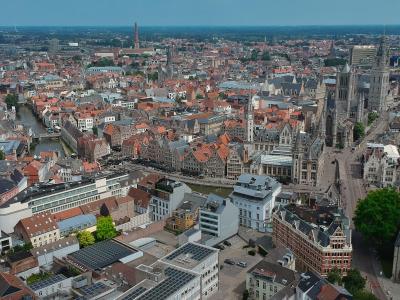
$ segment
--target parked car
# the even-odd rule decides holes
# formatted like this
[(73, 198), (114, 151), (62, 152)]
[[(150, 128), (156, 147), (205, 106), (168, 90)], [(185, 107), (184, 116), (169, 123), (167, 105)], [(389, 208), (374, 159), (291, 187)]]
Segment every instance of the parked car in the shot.
[(241, 261), (237, 263), (237, 265), (243, 268), (247, 267), (247, 262)]
[(222, 245), (216, 245), (214, 248), (221, 250), (224, 250), (226, 248)]
[(222, 243), (227, 246), (231, 246), (232, 244), (228, 241), (226, 240)]
[(235, 262), (231, 259), (226, 259), (225, 258), (224, 263), (231, 265), (235, 265)]

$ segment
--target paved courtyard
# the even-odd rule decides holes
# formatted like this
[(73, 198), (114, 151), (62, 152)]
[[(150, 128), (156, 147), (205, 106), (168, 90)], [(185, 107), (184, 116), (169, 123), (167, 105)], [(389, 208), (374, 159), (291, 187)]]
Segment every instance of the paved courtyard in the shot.
[[(235, 236), (227, 240), (233, 244), (220, 251), (219, 263), (221, 268), (219, 274), (219, 291), (211, 298), (216, 299), (242, 299), (242, 295), (245, 288), (245, 284), (246, 272), (252, 267), (259, 262), (263, 258), (258, 254), (255, 256), (248, 255), (247, 252), (252, 248), (247, 248), (243, 249), (243, 246), (248, 245), (239, 236)], [(243, 268), (235, 265), (229, 265), (223, 262), (228, 258), (233, 260), (236, 262), (243, 261), (247, 263), (247, 267)]]

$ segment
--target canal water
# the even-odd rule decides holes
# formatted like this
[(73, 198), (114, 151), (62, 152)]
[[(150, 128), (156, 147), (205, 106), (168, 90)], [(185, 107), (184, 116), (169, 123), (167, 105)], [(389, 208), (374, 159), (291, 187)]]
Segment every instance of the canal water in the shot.
[[(21, 105), (18, 110), (17, 119), (27, 127), (31, 128), (33, 133), (36, 134), (46, 133), (47, 131), (46, 127), (39, 121), (37, 120), (29, 106), (25, 105)], [(61, 158), (65, 156), (63, 148), (59, 141), (55, 140), (41, 140), (35, 147), (34, 152), (35, 155), (39, 155), (40, 152), (45, 151), (58, 151)]]

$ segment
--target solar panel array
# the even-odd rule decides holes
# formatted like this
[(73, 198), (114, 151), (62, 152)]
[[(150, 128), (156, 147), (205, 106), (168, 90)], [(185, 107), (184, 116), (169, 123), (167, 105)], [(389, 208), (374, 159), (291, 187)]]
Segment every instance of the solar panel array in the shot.
[(72, 257), (79, 263), (93, 270), (101, 269), (117, 261), (122, 258), (135, 253), (135, 250), (131, 249), (120, 244), (112, 240), (106, 240), (108, 241), (103, 241), (82, 249), (69, 255)]
[(108, 286), (101, 282), (99, 282), (89, 286), (85, 286), (81, 288), (80, 289), (80, 290), (84, 297), (85, 296), (90, 296), (90, 298), (101, 294), (111, 288), (108, 287)]
[(142, 287), (140, 287), (136, 289), (129, 294), (122, 298), (121, 300), (132, 300), (139, 296), (141, 294), (146, 291), (146, 288)]
[(140, 300), (162, 300), (166, 299), (184, 286), (196, 277), (195, 275), (169, 267), (165, 269), (165, 275), (168, 276), (165, 280), (136, 299)]
[(172, 260), (176, 258), (182, 254), (192, 254), (191, 258), (197, 261), (200, 261), (214, 252), (214, 250), (198, 245), (190, 243), (184, 245), (168, 256), (165, 259)]
[(57, 283), (66, 279), (67, 277), (66, 278), (63, 274), (59, 274), (45, 279), (41, 281), (34, 283), (28, 287), (32, 288), (31, 289), (35, 291), (51, 285)]

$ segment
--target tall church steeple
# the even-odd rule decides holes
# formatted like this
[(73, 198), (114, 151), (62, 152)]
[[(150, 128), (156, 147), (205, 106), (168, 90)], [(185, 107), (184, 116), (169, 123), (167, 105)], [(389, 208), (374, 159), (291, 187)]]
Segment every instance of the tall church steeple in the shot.
[(246, 124), (246, 141), (249, 143), (253, 143), (254, 139), (254, 112), (252, 100), (252, 96), (250, 94), (249, 96), (248, 102), (247, 104), (244, 111), (245, 118)]
[(370, 85), (369, 100), (369, 109), (372, 110), (381, 111), (386, 109), (387, 105), (388, 96), (390, 91), (389, 84), (389, 49), (387, 45), (387, 40), (386, 36), (382, 36), (373, 67), (371, 73)]

